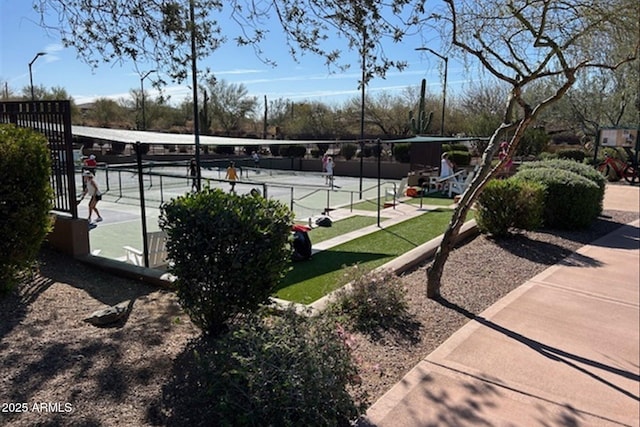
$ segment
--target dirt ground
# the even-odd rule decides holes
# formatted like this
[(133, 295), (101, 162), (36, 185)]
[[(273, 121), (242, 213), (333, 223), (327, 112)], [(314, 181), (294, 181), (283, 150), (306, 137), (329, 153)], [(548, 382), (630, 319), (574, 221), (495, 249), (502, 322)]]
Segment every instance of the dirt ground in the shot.
[[(0, 382), (0, 425), (23, 426), (48, 426), (63, 425), (102, 426), (185, 425), (179, 415), (203, 405), (202, 396), (182, 396), (179, 402), (171, 398), (179, 381), (189, 378), (189, 341), (200, 334), (181, 310), (173, 293), (110, 275), (45, 248), (40, 255), (40, 269), (13, 293), (0, 300), (0, 365), (3, 373)], [(426, 356), (469, 320), (525, 281), (567, 256), (583, 245), (637, 218), (637, 214), (607, 210), (591, 229), (585, 231), (524, 233), (507, 239), (494, 240), (479, 236), (455, 250), (448, 261), (443, 278), (442, 298), (436, 301), (425, 298), (425, 275), (424, 266), (402, 277), (412, 313), (405, 328), (383, 332), (375, 336), (356, 335), (355, 355), (361, 368), (363, 384), (371, 403), (378, 399), (421, 359)], [(111, 327), (95, 327), (83, 320), (94, 311), (124, 301), (133, 301), (133, 308), (125, 320)], [(215, 425), (215, 420), (203, 419), (201, 425)]]

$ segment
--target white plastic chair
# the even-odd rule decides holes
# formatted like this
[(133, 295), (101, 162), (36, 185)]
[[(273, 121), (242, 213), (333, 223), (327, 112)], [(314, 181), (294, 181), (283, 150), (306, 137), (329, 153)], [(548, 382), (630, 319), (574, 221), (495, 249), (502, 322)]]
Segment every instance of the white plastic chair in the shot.
[[(149, 254), (149, 268), (158, 268), (167, 266), (168, 264), (166, 248), (166, 233), (162, 231), (147, 233), (147, 242)], [(144, 251), (128, 246), (123, 246), (126, 253), (126, 262), (138, 266), (144, 266)]]
[(469, 186), (475, 174), (476, 170), (474, 169), (473, 171), (469, 172), (464, 180), (459, 180), (455, 179), (450, 181), (448, 191), (449, 197), (451, 197), (455, 194), (463, 194)]

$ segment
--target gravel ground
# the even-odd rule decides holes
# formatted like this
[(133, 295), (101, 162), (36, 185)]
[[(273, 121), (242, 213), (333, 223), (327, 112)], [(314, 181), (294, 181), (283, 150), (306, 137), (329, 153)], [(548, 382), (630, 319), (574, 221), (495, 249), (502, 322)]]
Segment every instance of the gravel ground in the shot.
[[(177, 373), (187, 369), (178, 363), (190, 339), (198, 336), (198, 331), (180, 309), (174, 295), (136, 282), (111, 276), (51, 251), (43, 250), (40, 259), (40, 271), (27, 281), (14, 293), (0, 300), (0, 365), (3, 374), (0, 379), (0, 425), (30, 426), (78, 425), (89, 426), (164, 425), (163, 388)], [(519, 285), (572, 253), (581, 246), (638, 217), (636, 213), (606, 211), (590, 230), (575, 232), (528, 232), (506, 239), (494, 240), (479, 236), (454, 251), (447, 262), (443, 278), (442, 299), (436, 301), (425, 298), (425, 272), (423, 266), (401, 278), (407, 290), (411, 315), (404, 330), (387, 331), (375, 337), (356, 335), (355, 355), (361, 364), (363, 386), (372, 403), (379, 398), (423, 358), (431, 352), (468, 321)], [(133, 308), (127, 319), (113, 327), (97, 329), (82, 320), (95, 310), (127, 300), (133, 301)], [(172, 425), (181, 425), (174, 418)]]

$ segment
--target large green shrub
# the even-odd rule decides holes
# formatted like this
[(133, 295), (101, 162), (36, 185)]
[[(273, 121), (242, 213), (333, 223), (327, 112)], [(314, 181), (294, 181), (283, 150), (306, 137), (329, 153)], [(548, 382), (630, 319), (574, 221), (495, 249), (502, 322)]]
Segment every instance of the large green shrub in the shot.
[(458, 143), (446, 143), (442, 144), (442, 151), (444, 152), (455, 151), (459, 151), (468, 152), (469, 148), (464, 144)]
[(16, 282), (18, 273), (33, 262), (46, 235), (50, 231), (52, 223), (50, 214), (53, 194), (50, 184), (51, 162), (46, 137), (31, 130), (16, 127), (12, 125), (0, 125), (0, 293), (8, 291)]
[(280, 155), (280, 151), (281, 145), (275, 144), (271, 144), (273, 145), (269, 145), (269, 149), (272, 156), (278, 156)]
[(282, 145), (279, 151), (279, 155), (283, 157), (292, 157), (301, 158), (305, 156), (307, 150), (305, 146), (301, 145)]
[(544, 185), (512, 177), (505, 180), (492, 180), (484, 188), (478, 199), (475, 219), (481, 232), (499, 236), (508, 234), (511, 229), (534, 230), (540, 227), (543, 221), (544, 199)]
[(160, 226), (168, 234), (167, 253), (172, 262), (171, 271), (176, 277), (177, 294), (181, 304), (194, 322), (205, 331), (216, 335), (225, 329), (225, 322), (237, 314), (253, 310), (266, 301), (285, 272), (288, 265), (291, 252), (288, 243), (293, 215), (287, 207), (276, 201), (257, 196), (228, 194), (219, 189), (206, 189), (199, 193), (181, 196), (163, 205), (161, 209)]
[(470, 165), (471, 155), (469, 151), (461, 151), (455, 150), (457, 151), (448, 151), (449, 158), (455, 165), (459, 167), (466, 166)]
[(575, 173), (565, 170), (546, 168), (520, 170), (514, 177), (526, 180), (537, 182), (545, 186), (545, 199), (544, 220), (545, 226), (552, 228), (571, 229), (588, 228), (601, 212), (601, 190), (594, 182)]
[(352, 159), (355, 155), (358, 149), (358, 146), (354, 144), (346, 143), (347, 144), (342, 144), (340, 150), (340, 155), (344, 157), (347, 161), (348, 160)]
[(410, 155), (411, 143), (399, 143), (394, 145), (394, 149), (393, 151), (394, 157), (398, 162), (405, 163), (410, 163)]
[(570, 171), (590, 180), (596, 184), (600, 190), (599, 201), (599, 207), (598, 214), (601, 213), (605, 190), (606, 182), (606, 178), (601, 175), (596, 169), (586, 164), (577, 162), (577, 161), (558, 159), (550, 159), (552, 160), (529, 162), (522, 163), (519, 167), (519, 170), (546, 168), (556, 169)]
[(279, 315), (264, 317), (254, 313), (233, 324), (231, 332), (212, 342), (210, 348), (199, 352), (198, 390), (192, 390), (201, 399), (205, 420), (186, 420), (188, 424), (212, 424), (224, 426), (348, 426), (364, 412), (365, 406), (364, 398), (355, 400), (350, 393), (358, 384), (358, 370), (349, 348), (350, 338), (342, 328), (325, 316), (311, 317), (298, 315), (291, 309)]

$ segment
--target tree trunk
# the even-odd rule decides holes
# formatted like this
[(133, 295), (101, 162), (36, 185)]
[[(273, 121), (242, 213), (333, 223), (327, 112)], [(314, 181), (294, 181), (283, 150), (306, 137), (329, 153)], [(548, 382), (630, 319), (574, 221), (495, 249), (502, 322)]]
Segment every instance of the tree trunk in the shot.
[[(440, 294), (441, 280), (445, 264), (451, 251), (454, 247), (460, 229), (465, 222), (466, 216), (475, 201), (489, 180), (494, 177), (503, 166), (507, 159), (512, 157), (526, 129), (536, 116), (525, 112), (525, 118), (512, 122), (504, 122), (493, 134), (483, 154), (479, 167), (468, 188), (462, 196), (454, 212), (451, 220), (432, 262), (427, 269), (427, 297), (431, 299), (439, 298)], [(508, 155), (494, 167), (490, 165), (500, 145), (499, 141), (505, 132), (515, 128), (514, 134), (509, 141), (507, 151)], [(512, 95), (505, 115), (505, 119), (511, 116), (512, 107), (519, 98)], [(517, 87), (513, 93), (518, 93)]]
[(493, 176), (500, 165), (492, 170), (491, 167), (491, 162), (499, 146), (496, 141), (499, 135), (497, 130), (492, 137), (483, 155), (481, 163), (467, 190), (464, 193), (455, 209), (450, 222), (432, 262), (427, 269), (427, 297), (431, 299), (437, 299), (440, 295), (441, 279), (445, 264), (451, 251), (455, 245), (458, 234), (475, 199), (488, 180)]

